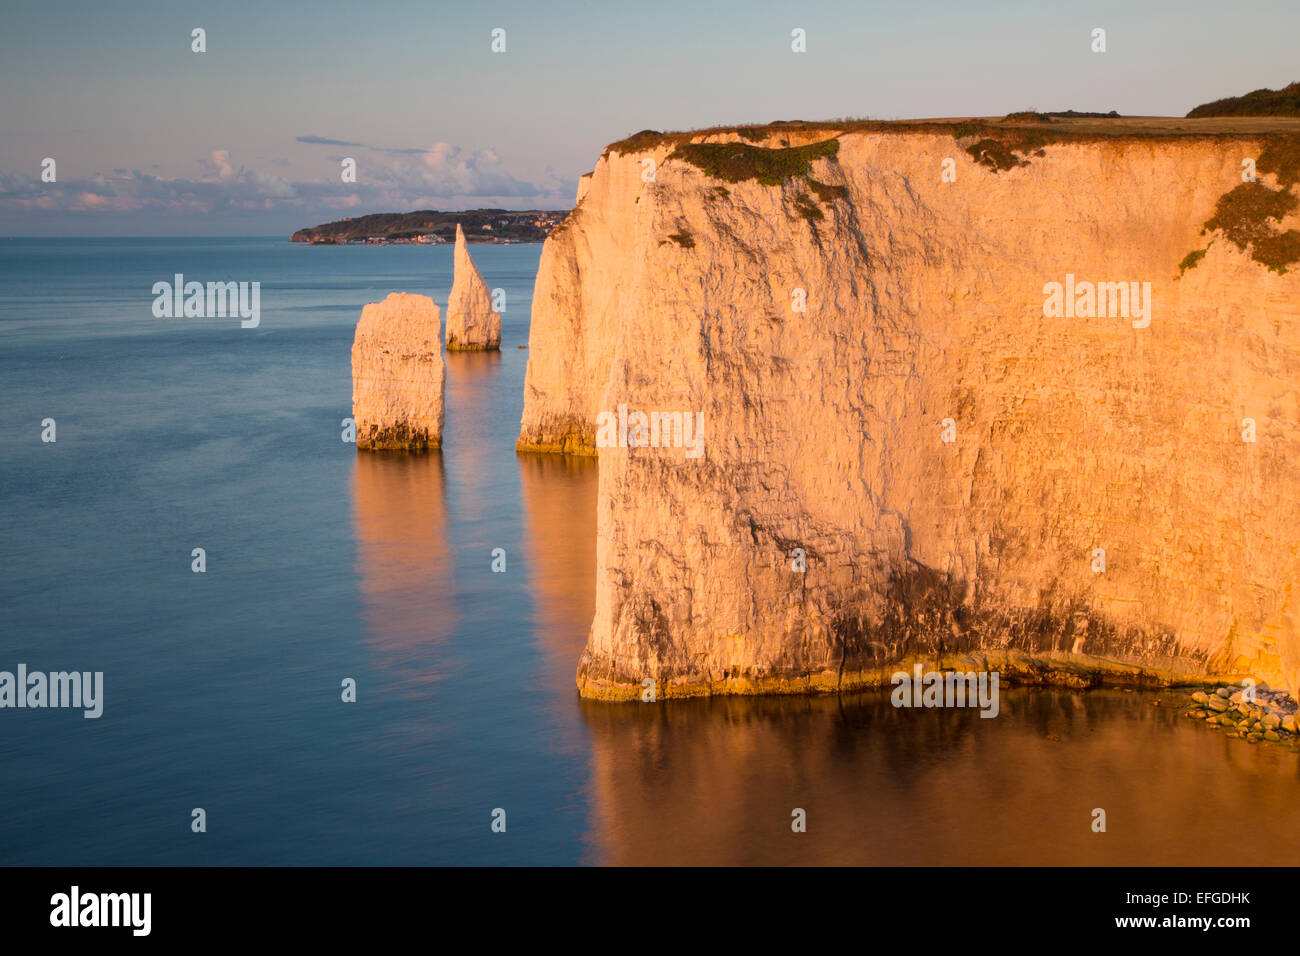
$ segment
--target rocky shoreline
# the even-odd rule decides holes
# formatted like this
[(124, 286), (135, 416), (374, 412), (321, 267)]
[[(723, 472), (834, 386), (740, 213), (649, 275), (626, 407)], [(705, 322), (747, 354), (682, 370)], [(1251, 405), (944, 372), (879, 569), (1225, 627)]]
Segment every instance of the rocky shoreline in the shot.
[(1192, 695), (1187, 717), (1202, 720), (1209, 726), (1220, 728), (1251, 743), (1264, 741), (1289, 744), (1295, 751), (1300, 752), (1300, 726), (1297, 722), (1297, 715), (1300, 705), (1285, 692), (1270, 689), (1267, 684), (1261, 683), (1250, 689), (1224, 685), (1211, 692), (1197, 691)]

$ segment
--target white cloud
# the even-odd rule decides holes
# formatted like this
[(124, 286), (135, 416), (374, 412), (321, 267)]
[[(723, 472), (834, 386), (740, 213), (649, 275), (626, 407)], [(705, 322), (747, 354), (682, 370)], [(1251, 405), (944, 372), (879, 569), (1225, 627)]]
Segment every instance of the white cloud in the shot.
[(382, 150), (363, 147), (370, 151), (358, 161), (357, 183), (328, 180), (290, 181), (279, 175), (239, 165), (228, 149), (215, 150), (197, 162), (203, 174), (198, 179), (164, 178), (138, 170), (47, 184), (27, 175), (0, 175), (0, 210), (55, 210), (92, 213), (156, 211), (191, 215), (236, 210), (302, 210), (306, 226), (315, 213), (326, 214), (331, 210), (402, 211), (423, 208), (465, 209), (481, 206), (567, 208), (577, 184), (562, 180), (549, 170), (542, 183), (519, 180), (506, 169), (493, 149), (470, 152), (440, 141), (427, 149)]

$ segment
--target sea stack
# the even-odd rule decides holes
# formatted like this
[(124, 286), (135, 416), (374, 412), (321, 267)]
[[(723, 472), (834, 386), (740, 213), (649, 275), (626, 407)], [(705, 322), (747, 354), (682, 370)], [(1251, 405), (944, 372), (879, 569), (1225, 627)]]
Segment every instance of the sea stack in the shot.
[(462, 228), (457, 223), (454, 258), (454, 280), (449, 299), (446, 344), (449, 351), (475, 351), (499, 349), (501, 334), (500, 315), (493, 309), (489, 289), (470, 256)]
[(444, 365), (441, 348), (441, 325), (439, 308), (429, 296), (393, 292), (382, 302), (365, 305), (356, 330), (352, 352), (353, 390), (353, 411), (358, 449), (420, 451), (440, 448), (444, 417)]

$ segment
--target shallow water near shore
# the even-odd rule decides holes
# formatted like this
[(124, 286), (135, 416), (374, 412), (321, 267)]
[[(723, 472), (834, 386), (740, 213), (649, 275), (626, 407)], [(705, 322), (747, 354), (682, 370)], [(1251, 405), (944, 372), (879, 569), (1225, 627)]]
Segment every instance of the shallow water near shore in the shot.
[[(594, 605), (596, 467), (593, 461), (517, 454), (530, 300), (540, 246), (471, 246), (489, 286), (507, 290), (501, 353), (448, 355), (445, 451), (430, 456), (360, 455), (339, 437), (350, 408), (350, 342), (361, 306), (394, 290), (430, 294), (444, 308), (451, 283), (451, 248), (295, 246), (281, 240), (16, 240), (0, 243), (0, 478), (7, 504), (0, 516), (0, 669), (104, 671), (104, 715), (96, 721), (62, 710), (0, 710), (0, 864), (832, 863), (911, 864), (1291, 864), (1300, 852), (1300, 757), (1284, 746), (1245, 743), (1182, 716), (1183, 694), (1002, 689), (998, 718), (982, 720), (976, 710), (894, 710), (885, 691), (837, 697), (671, 701), (653, 705), (580, 702), (573, 681)], [(260, 327), (242, 330), (237, 320), (155, 320), (150, 286), (179, 272), (192, 279), (262, 281)], [(40, 442), (43, 418), (57, 419), (57, 443)], [(207, 572), (191, 573), (192, 548), (206, 548)], [(357, 680), (357, 703), (340, 701), (341, 680)], [(490, 832), (493, 809), (507, 810), (507, 833)], [(207, 811), (207, 833), (190, 832), (194, 807)], [(792, 809), (807, 811), (807, 833), (791, 832)], [(506, 573), (491, 572), (493, 548), (506, 550)], [(1093, 809), (1106, 810), (1107, 832), (1092, 832)]]

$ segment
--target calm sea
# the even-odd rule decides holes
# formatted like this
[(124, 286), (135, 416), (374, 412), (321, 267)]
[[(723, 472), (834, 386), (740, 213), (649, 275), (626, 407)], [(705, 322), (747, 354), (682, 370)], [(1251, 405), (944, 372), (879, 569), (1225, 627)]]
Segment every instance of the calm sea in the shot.
[[(449, 247), (306, 247), (279, 240), (240, 240), (0, 240), (0, 669), (104, 671), (104, 716), (87, 721), (78, 710), (0, 710), (0, 864), (1130, 863), (1293, 863), (1300, 851), (1300, 771), (1290, 750), (1231, 740), (1181, 717), (1172, 695), (1003, 691), (1000, 718), (982, 721), (975, 712), (893, 710), (884, 696), (616, 705), (579, 702), (572, 677), (593, 609), (596, 472), (591, 462), (515, 454), (538, 245), (472, 247), (489, 286), (507, 291), (501, 354), (448, 356), (445, 450), (432, 456), (360, 455), (339, 437), (350, 408), (350, 342), (361, 307), (393, 290), (429, 294), (443, 307), (452, 281)], [(237, 319), (154, 319), (151, 286), (180, 272), (189, 280), (261, 282), (261, 326), (242, 330)], [(1107, 810), (1107, 833), (1091, 832), (1093, 808)], [(791, 832), (792, 809), (807, 811), (807, 833)], [(191, 572), (192, 549), (206, 549), (206, 573)], [(357, 703), (341, 702), (343, 679), (357, 681)], [(506, 573), (491, 572), (493, 549), (506, 551)], [(193, 809), (206, 811), (206, 833), (191, 832)], [(56, 420), (56, 442), (41, 442), (45, 418)], [(496, 808), (506, 811), (506, 833), (490, 829)]]

